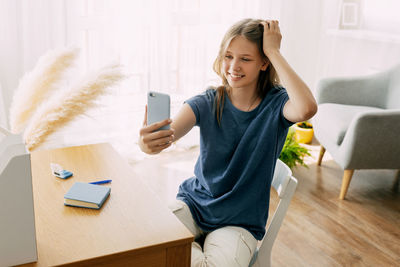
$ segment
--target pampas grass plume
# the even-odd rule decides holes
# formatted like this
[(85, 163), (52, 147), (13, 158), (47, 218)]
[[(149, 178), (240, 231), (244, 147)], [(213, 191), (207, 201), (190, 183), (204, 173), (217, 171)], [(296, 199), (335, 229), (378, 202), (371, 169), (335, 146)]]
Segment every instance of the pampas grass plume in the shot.
[(10, 118), (11, 132), (16, 134), (21, 133), (29, 121), (38, 106), (54, 92), (57, 88), (64, 77), (67, 71), (74, 63), (79, 53), (79, 48), (70, 47), (72, 48), (67, 48), (52, 50), (40, 57), (36, 65), (32, 71), (24, 75), (22, 79), (20, 80), (19, 85), (14, 94), (10, 110)]
[(40, 107), (39, 107), (26, 129), (24, 134), (24, 138), (27, 149), (31, 151), (35, 149), (43, 143), (49, 135), (72, 120), (77, 116), (82, 114), (88, 109), (95, 106), (95, 100), (101, 95), (105, 93), (107, 88), (116, 84), (126, 77), (120, 65), (112, 65), (104, 68), (97, 72), (88, 76), (81, 82), (70, 90), (62, 90), (58, 92)]

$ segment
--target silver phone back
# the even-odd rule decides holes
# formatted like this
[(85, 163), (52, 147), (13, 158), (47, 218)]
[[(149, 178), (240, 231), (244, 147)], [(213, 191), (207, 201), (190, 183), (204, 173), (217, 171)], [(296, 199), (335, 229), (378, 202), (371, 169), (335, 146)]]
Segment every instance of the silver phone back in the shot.
[[(147, 95), (147, 100), (148, 104), (147, 107), (147, 125), (164, 120), (170, 118), (170, 96), (167, 94), (165, 94), (153, 91), (149, 91)], [(161, 130), (170, 129), (170, 125), (165, 126), (157, 130)]]

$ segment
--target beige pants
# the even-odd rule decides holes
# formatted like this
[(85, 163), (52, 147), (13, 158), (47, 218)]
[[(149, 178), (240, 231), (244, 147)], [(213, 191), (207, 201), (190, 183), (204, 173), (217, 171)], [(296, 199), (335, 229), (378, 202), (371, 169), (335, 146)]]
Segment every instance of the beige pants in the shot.
[(245, 229), (240, 227), (230, 226), (220, 228), (211, 232), (204, 232), (198, 227), (191, 214), (189, 207), (183, 201), (177, 200), (168, 206), (172, 211), (194, 236), (196, 241), (205, 237), (203, 249), (200, 244), (202, 242), (192, 242), (191, 265), (193, 267), (236, 267), (234, 266), (241, 267), (248, 266), (257, 245), (257, 241), (250, 232)]

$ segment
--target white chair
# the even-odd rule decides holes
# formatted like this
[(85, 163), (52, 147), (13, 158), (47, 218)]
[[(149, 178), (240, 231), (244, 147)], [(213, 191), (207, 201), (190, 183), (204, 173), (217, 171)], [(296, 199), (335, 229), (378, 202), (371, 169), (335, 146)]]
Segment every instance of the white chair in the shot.
[(276, 190), (280, 200), (276, 209), (273, 215), (271, 222), (268, 227), (265, 235), (262, 241), (261, 240), (261, 245), (254, 254), (254, 255), (248, 267), (262, 267), (271, 266), (271, 253), (273, 245), (287, 211), (288, 208), (297, 186), (297, 181), (292, 175), (290, 168), (284, 163), (278, 159), (276, 165), (273, 179), (272, 183), (272, 187)]

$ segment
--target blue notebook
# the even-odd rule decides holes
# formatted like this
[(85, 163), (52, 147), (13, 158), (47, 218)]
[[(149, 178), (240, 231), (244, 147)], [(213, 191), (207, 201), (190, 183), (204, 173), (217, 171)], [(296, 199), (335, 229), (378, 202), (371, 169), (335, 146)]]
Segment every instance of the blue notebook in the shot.
[(103, 186), (79, 182), (76, 182), (69, 190), (64, 196), (64, 205), (96, 209), (100, 209), (104, 202), (110, 194), (111, 188)]

